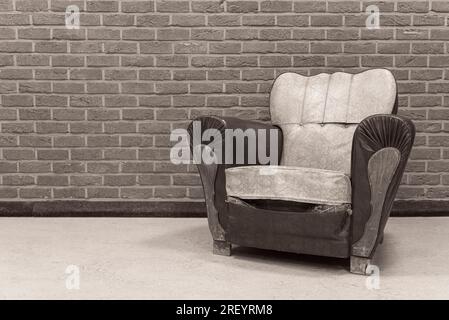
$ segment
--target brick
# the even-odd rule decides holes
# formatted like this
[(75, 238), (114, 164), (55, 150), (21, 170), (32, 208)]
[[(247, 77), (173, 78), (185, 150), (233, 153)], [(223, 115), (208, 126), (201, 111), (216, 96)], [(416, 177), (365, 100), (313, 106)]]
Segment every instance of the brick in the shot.
[(29, 25), (30, 23), (30, 19), (28, 14), (18, 13), (0, 13), (0, 25), (14, 26), (21, 25)]
[(44, 186), (67, 186), (68, 184), (68, 177), (66, 176), (62, 176), (58, 175), (60, 176), (38, 176), (37, 179), (37, 185)]
[(66, 53), (67, 51), (67, 43), (65, 42), (61, 42), (50, 41), (46, 42), (36, 42), (35, 45), (35, 52), (40, 53)]
[(155, 38), (155, 31), (151, 29), (143, 28), (133, 28), (131, 29), (126, 29), (122, 30), (122, 39), (125, 40), (140, 40), (138, 41), (147, 40), (154, 40)]
[(35, 181), (34, 182), (34, 177), (26, 175), (4, 175), (3, 178), (3, 185), (7, 185), (6, 186), (10, 185), (17, 186), (21, 186), (34, 185)]
[(81, 188), (73, 187), (68, 187), (64, 188), (54, 188), (53, 190), (54, 198), (59, 199), (57, 198), (64, 199), (80, 199), (85, 198), (85, 189)]
[(188, 84), (186, 83), (169, 82), (166, 82), (162, 83), (157, 83), (156, 82), (155, 93), (160, 94), (181, 94), (188, 93)]
[(15, 30), (12, 28), (0, 28), (0, 39), (3, 40), (14, 40), (15, 38)]
[(139, 27), (166, 27), (169, 25), (170, 21), (170, 17), (169, 15), (150, 14), (146, 15), (136, 16), (136, 25)]
[(432, 11), (439, 12), (449, 12), (449, 3), (448, 3), (445, 1), (432, 1)]
[(70, 44), (70, 52), (73, 53), (99, 53), (103, 52), (102, 48), (102, 44), (97, 42), (76, 42)]
[[(86, 40), (86, 33), (84, 29), (75, 30), (67, 29), (53, 29), (52, 38), (54, 40)], [(102, 39), (104, 38), (100, 38), (98, 39)]]
[(153, 12), (154, 10), (154, 1), (133, 1), (127, 2), (129, 1), (125, 2), (121, 2), (121, 11), (125, 13), (142, 13)]
[(115, 123), (114, 122), (110, 123), (106, 123), (105, 126), (105, 133), (111, 134), (124, 133), (135, 133), (136, 131), (136, 123), (134, 122), (119, 122)]
[(51, 118), (50, 110), (46, 109), (43, 109), (32, 108), (28, 109), (23, 109), (19, 110), (19, 119), (22, 120), (50, 120)]
[(396, 67), (423, 67), (427, 66), (427, 57), (423, 56), (417, 56), (411, 55), (409, 56), (395, 56), (395, 63)]
[(192, 9), (193, 12), (210, 13), (214, 13), (223, 12), (224, 10), (224, 6), (223, 2), (211, 1), (207, 1), (201, 0), (203, 1), (192, 1), (191, 5)]
[(80, 56), (66, 55), (59, 55), (57, 56), (52, 56), (51, 63), (53, 67), (83, 67), (84, 65), (84, 57)]
[(364, 40), (390, 40), (394, 38), (394, 30), (390, 29), (375, 29), (371, 30), (367, 29), (362, 29), (361, 32), (361, 39)]
[(119, 66), (119, 57), (113, 56), (87, 56), (87, 66), (90, 67), (110, 67)]
[(120, 30), (116, 29), (111, 29), (107, 28), (109, 29), (88, 29), (87, 34), (87, 39), (90, 40), (120, 40)]
[(137, 179), (136, 175), (107, 175), (105, 176), (104, 177), (104, 184), (107, 186), (129, 186), (136, 185), (136, 181)]
[(361, 58), (361, 65), (364, 67), (392, 67), (393, 65), (393, 56), (364, 56), (362, 57)]
[(326, 1), (295, 1), (294, 4), (294, 11), (297, 12), (305, 12), (310, 13), (321, 12), (325, 12), (326, 10)]
[(153, 186), (160, 185), (169, 185), (170, 183), (170, 176), (168, 175), (152, 174), (154, 175), (142, 175), (138, 176), (138, 184), (141, 185), (149, 185)]
[(109, 14), (107, 15), (103, 15), (103, 25), (108, 26), (130, 26), (134, 25), (135, 18), (133, 15), (123, 14)]
[(341, 16), (318, 15), (317, 15), (313, 15), (312, 17), (311, 15), (311, 26), (320, 27), (331, 27), (342, 26), (343, 22), (343, 17)]
[(94, 175), (85, 176), (79, 175), (81, 176), (70, 176), (70, 185), (77, 186), (97, 186), (102, 184), (102, 177), (100, 176), (92, 176)]
[(75, 94), (79, 94), (84, 92), (84, 83), (77, 83), (73, 82), (67, 83), (58, 83), (54, 82), (53, 85), (53, 92), (56, 93), (64, 93), (68, 94), (72, 93)]
[(6, 122), (8, 123), (3, 122), (1, 127), (2, 129), (2, 133), (19, 133), (17, 134), (24, 133), (30, 133), (34, 132), (34, 128), (32, 123), (14, 122)]
[(83, 110), (69, 109), (56, 109), (58, 110), (53, 110), (53, 120), (62, 121), (76, 121), (85, 120), (85, 111)]
[(329, 1), (328, 4), (328, 12), (337, 13), (347, 13), (360, 12), (360, 3), (357, 1), (341, 1), (337, 2), (333, 1)]
[(327, 39), (330, 40), (358, 40), (359, 38), (358, 30), (335, 29), (331, 29), (327, 31)]
[(117, 12), (118, 10), (118, 1), (111, 1), (101, 0), (99, 1), (87, 1), (86, 6), (86, 11), (91, 12)]
[(211, 26), (239, 26), (242, 24), (241, 19), (241, 15), (209, 15), (208, 18), (208, 25)]
[(226, 8), (227, 12), (236, 13), (240, 13), (257, 12), (259, 8), (258, 2), (256, 1), (226, 1)]
[(205, 26), (206, 24), (206, 17), (205, 17), (201, 15), (176, 15), (172, 17), (172, 21), (171, 24), (172, 26), (185, 27), (192, 27)]
[(37, 159), (40, 160), (68, 160), (68, 151), (66, 150), (53, 150), (47, 149), (49, 150), (37, 150)]
[(263, 67), (289, 67), (292, 65), (292, 61), (291, 57), (287, 56), (262, 56), (264, 57), (260, 57), (260, 66)]
[(167, 187), (156, 187), (154, 191), (155, 192), (154, 197), (157, 198), (182, 198), (186, 196), (186, 190), (185, 188)]
[(278, 1), (262, 1), (260, 4), (260, 11), (263, 12), (280, 12), (284, 13), (287, 12), (291, 12), (293, 8), (293, 2), (291, 1), (284, 1), (280, 0)]
[(136, 154), (136, 150), (130, 149), (120, 149), (118, 150), (114, 149), (104, 150), (104, 156), (105, 160), (135, 160), (137, 159)]
[(137, 43), (123, 42), (119, 42), (121, 43), (105, 43), (104, 48), (105, 53), (108, 54), (135, 54), (138, 52), (138, 48)]
[(0, 11), (4, 12), (9, 11), (13, 11), (14, 7), (13, 4), (13, 0), (3, 0), (1, 1), (0, 2)]
[(78, 136), (69, 136), (65, 137), (55, 137), (54, 140), (54, 147), (63, 147), (61, 148), (68, 147), (81, 147), (85, 146), (85, 141), (84, 137)]
[(119, 196), (119, 189), (117, 188), (87, 188), (87, 197), (90, 198), (100, 199), (113, 198), (118, 198)]
[(319, 29), (303, 29), (305, 30), (300, 29), (296, 29), (294, 30), (293, 31), (293, 39), (296, 40), (320, 40), (325, 38), (325, 30)]
[(38, 80), (66, 80), (68, 77), (68, 73), (66, 69), (60, 69), (55, 68), (51, 69), (40, 69), (35, 71), (35, 79)]
[(410, 43), (404, 43), (400, 42), (398, 43), (384, 42), (382, 43), (378, 43), (377, 47), (378, 53), (385, 54), (399, 54), (410, 53)]
[(0, 198), (16, 198), (18, 193), (18, 192), (16, 188), (8, 187), (0, 187)]
[(414, 15), (413, 18), (413, 25), (416, 26), (444, 26), (445, 24), (445, 18), (444, 16), (436, 15)]
[[(256, 15), (247, 15), (243, 16), (242, 24), (244, 25), (253, 26), (274, 26), (276, 22), (276, 17), (273, 15), (264, 15), (260, 16)], [(289, 22), (294, 20), (294, 16), (288, 17), (285, 18), (291, 18), (289, 19), (282, 19), (280, 18), (284, 18), (284, 16), (279, 16), (278, 19), (278, 25), (281, 26), (286, 24)], [(302, 19), (297, 19), (300, 20)]]
[(38, 28), (24, 28), (18, 30), (18, 37), (19, 39), (38, 40), (50, 40), (51, 38), (50, 33), (50, 29)]
[(228, 42), (224, 43), (218, 42), (211, 42), (213, 43), (209, 43), (209, 53), (214, 54), (227, 54), (240, 53), (242, 49), (242, 45), (240, 43), (234, 42)]
[(290, 29), (265, 29), (261, 30), (259, 35), (259, 39), (264, 40), (287, 40), (291, 39), (292, 35), (292, 33)]
[[(429, 56), (429, 66), (432, 67), (446, 67), (449, 60), (449, 56)], [(427, 50), (430, 51), (436, 50), (436, 48), (432, 49), (433, 48), (429, 45), (428, 44), (427, 48), (422, 48), (423, 51)]]
[(157, 110), (156, 113), (156, 119), (161, 120), (167, 121), (172, 120), (178, 120), (187, 119), (187, 113), (185, 110), (179, 109), (166, 109), (162, 110)]
[(293, 66), (298, 67), (311, 67), (324, 66), (325, 64), (325, 58), (326, 57), (322, 56), (312, 55), (314, 56), (294, 56), (293, 59)]
[(37, 122), (36, 125), (36, 132), (39, 133), (68, 133), (68, 127), (67, 123), (59, 122)]
[(175, 70), (173, 73), (173, 79), (176, 80), (206, 80), (206, 71), (204, 70)]
[(34, 160), (35, 158), (35, 154), (34, 150), (30, 149), (3, 149), (3, 158), (6, 160)]
[(429, 39), (429, 30), (423, 29), (407, 29), (403, 30), (399, 29), (396, 32), (396, 36), (397, 40), (424, 40)]
[(343, 51), (346, 53), (357, 54), (366, 54), (371, 53), (369, 54), (375, 53), (376, 49), (376, 45), (374, 43), (366, 42), (357, 42), (351, 43), (353, 42), (349, 42), (347, 43), (343, 43), (344, 47)]
[(17, 80), (28, 79), (32, 79), (33, 75), (32, 74), (32, 70), (24, 69), (0, 69), (0, 79), (9, 80)]
[(191, 34), (191, 39), (194, 40), (207, 40), (211, 41), (222, 40), (224, 37), (224, 31), (215, 29), (203, 28), (205, 29), (192, 29)]
[(146, 199), (153, 198), (153, 189), (151, 188), (121, 188), (120, 192), (120, 196), (123, 198), (128, 199)]
[(398, 12), (409, 13), (425, 13), (429, 11), (429, 2), (425, 1), (401, 1), (397, 3), (397, 10)]
[(68, 105), (68, 98), (64, 96), (52, 95), (38, 95), (40, 96), (36, 96), (36, 106), (39, 107), (64, 107)]
[(157, 39), (161, 41), (186, 40), (189, 40), (189, 30), (178, 28), (180, 29), (173, 29), (167, 28), (165, 29), (161, 29), (157, 30)]
[(225, 61), (227, 61), (225, 63), (227, 67), (254, 67), (258, 65), (258, 60), (256, 56), (228, 56)]
[(156, 66), (159, 67), (187, 67), (188, 65), (188, 57), (183, 55), (172, 55), (170, 56), (157, 56), (156, 59)]

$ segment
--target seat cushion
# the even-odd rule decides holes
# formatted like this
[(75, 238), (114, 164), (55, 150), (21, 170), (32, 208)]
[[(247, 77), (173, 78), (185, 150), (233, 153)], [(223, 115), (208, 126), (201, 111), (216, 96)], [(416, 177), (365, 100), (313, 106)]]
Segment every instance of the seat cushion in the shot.
[(228, 196), (244, 199), (266, 199), (292, 201), (305, 203), (335, 205), (351, 203), (351, 184), (349, 176), (341, 172), (328, 170), (310, 168), (286, 166), (246, 166), (226, 169), (226, 190)]

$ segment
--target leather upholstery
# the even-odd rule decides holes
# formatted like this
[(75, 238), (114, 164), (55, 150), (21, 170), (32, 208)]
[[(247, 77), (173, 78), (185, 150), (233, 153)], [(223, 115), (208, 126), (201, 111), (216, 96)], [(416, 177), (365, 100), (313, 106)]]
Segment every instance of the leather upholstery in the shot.
[[(397, 115), (375, 115), (365, 119), (360, 123), (355, 132), (352, 151), (352, 206), (353, 214), (352, 243), (357, 242), (367, 230), (365, 230), (365, 226), (372, 213), (372, 191), (369, 180), (368, 163), (372, 156), (378, 151), (384, 148), (394, 148), (398, 150), (400, 154), (400, 161), (389, 185), (383, 205), (382, 215), (377, 231), (379, 240), (382, 234), (388, 218), (409, 156), (413, 145), (415, 134), (415, 128), (412, 122), (409, 120)], [(372, 255), (375, 250), (375, 247), (370, 254)]]
[(394, 110), (396, 95), (396, 85), (395, 80), (391, 72), (385, 69), (374, 69), (357, 74), (351, 74), (339, 72), (332, 74), (319, 74), (315, 76), (307, 77), (293, 73), (284, 73), (277, 78), (272, 89), (270, 99), (270, 111), (273, 124), (280, 126), (284, 134), (283, 156), (280, 165), (316, 168), (339, 171), (350, 174), (350, 165), (352, 138), (356, 125), (366, 117), (371, 115), (384, 113), (391, 114)]
[(351, 203), (351, 183), (348, 176), (340, 172), (319, 169), (279, 166), (247, 166), (230, 168), (225, 171), (226, 175), (226, 187), (227, 195), (241, 199), (266, 199), (292, 201), (305, 203), (335, 205)]

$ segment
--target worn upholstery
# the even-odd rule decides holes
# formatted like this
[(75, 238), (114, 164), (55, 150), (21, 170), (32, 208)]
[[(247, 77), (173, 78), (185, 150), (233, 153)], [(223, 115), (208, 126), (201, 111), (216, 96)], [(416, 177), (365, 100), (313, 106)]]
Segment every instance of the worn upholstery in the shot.
[(283, 156), (281, 160), (281, 165), (324, 169), (340, 171), (350, 175), (351, 144), (356, 125), (369, 115), (380, 114), (392, 114), (396, 97), (396, 85), (395, 80), (391, 72), (385, 69), (374, 69), (357, 74), (350, 74), (339, 72), (332, 74), (320, 74), (311, 77), (307, 77), (293, 73), (284, 73), (276, 79), (271, 92), (270, 103), (270, 108), (272, 123), (281, 127), (284, 135)]
[(266, 199), (292, 201), (317, 204), (335, 205), (351, 203), (351, 183), (349, 177), (341, 172), (326, 170), (309, 168), (278, 166), (246, 166), (226, 169), (226, 190), (228, 196), (243, 199)]

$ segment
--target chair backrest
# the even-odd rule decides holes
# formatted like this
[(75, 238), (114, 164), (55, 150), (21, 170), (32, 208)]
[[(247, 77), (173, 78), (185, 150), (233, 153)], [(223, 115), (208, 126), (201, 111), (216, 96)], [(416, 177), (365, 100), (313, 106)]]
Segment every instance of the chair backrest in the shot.
[(281, 165), (317, 168), (339, 171), (350, 174), (351, 151), (353, 136), (356, 127), (364, 118), (376, 114), (390, 114), (394, 112), (397, 95), (396, 82), (391, 72), (385, 69), (374, 69), (355, 74), (351, 74), (339, 72), (332, 74), (324, 73), (309, 77), (304, 76), (294, 73), (285, 73), (279, 76), (274, 83), (270, 97), (270, 110), (272, 123), (281, 127), (284, 135), (284, 144)]

